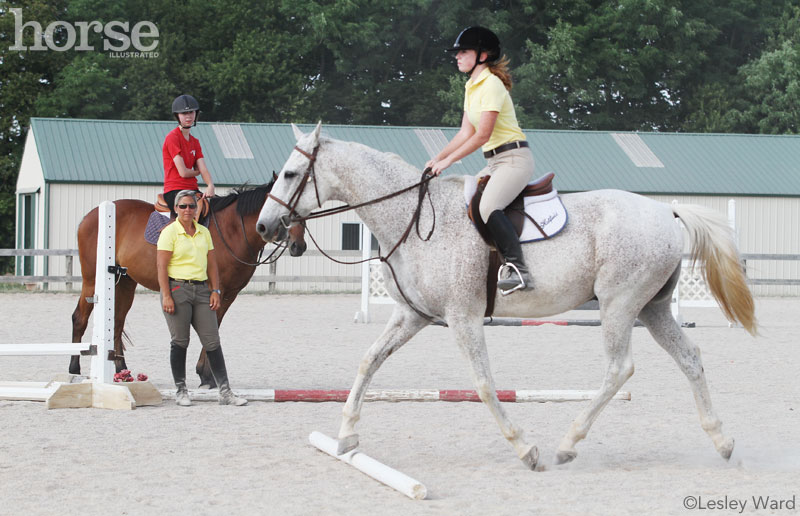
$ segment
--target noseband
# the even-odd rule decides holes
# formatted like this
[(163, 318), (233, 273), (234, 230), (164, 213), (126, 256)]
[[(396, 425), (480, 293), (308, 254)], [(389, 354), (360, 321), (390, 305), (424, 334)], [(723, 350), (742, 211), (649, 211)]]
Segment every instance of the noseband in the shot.
[(314, 177), (314, 166), (316, 159), (319, 145), (317, 145), (310, 154), (294, 145), (294, 149), (303, 155), (309, 160), (309, 164), (297, 188), (287, 203), (272, 194), (270, 191), (268, 194), (268, 198), (272, 199), (289, 210), (289, 214), (280, 218), (281, 222), (287, 230), (291, 224), (304, 220), (296, 210), (298, 204), (307, 184), (313, 181), (318, 207), (321, 208), (321, 204), (318, 191), (317, 184)]

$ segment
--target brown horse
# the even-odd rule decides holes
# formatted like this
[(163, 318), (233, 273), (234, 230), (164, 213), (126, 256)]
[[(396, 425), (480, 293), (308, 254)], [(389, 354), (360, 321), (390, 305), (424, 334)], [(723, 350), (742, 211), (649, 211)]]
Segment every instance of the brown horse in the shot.
[[(221, 289), (223, 293), (221, 306), (217, 311), (218, 322), (221, 322), (227, 310), (254, 274), (260, 252), (265, 244), (255, 229), (255, 221), (271, 187), (271, 183), (250, 189), (239, 189), (226, 196), (210, 198), (210, 213), (205, 223), (212, 234), (219, 269)], [(137, 284), (155, 291), (159, 290), (156, 265), (156, 246), (147, 242), (144, 237), (146, 224), (154, 208), (153, 204), (138, 200), (124, 199), (116, 202), (116, 265), (127, 268), (127, 275), (119, 275), (115, 293), (115, 325), (114, 340), (116, 371), (126, 369), (122, 340), (125, 318), (132, 305)], [(86, 300), (94, 296), (95, 282), (98, 211), (96, 207), (84, 217), (78, 228), (78, 244), (83, 282), (80, 297), (72, 318), (72, 342), (80, 342), (94, 306)], [(306, 250), (303, 226), (297, 225), (290, 229), (289, 248), (291, 256), (301, 256)], [(203, 386), (215, 387), (215, 383), (203, 350), (195, 367)], [(80, 374), (80, 356), (72, 356), (69, 368), (70, 374)]]

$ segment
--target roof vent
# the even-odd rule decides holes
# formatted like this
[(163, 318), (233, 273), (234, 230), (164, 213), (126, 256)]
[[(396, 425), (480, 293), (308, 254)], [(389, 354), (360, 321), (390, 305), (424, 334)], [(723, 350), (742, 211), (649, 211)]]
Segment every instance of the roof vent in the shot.
[(636, 167), (645, 168), (664, 168), (664, 165), (640, 137), (638, 134), (628, 133), (612, 133), (611, 135), (619, 146), (634, 164)]
[(212, 127), (218, 142), (223, 152), (224, 157), (228, 159), (254, 159), (254, 156), (239, 124), (213, 124)]
[(434, 157), (447, 145), (448, 141), (443, 132), (439, 129), (414, 129), (414, 132), (424, 147), (430, 158)]

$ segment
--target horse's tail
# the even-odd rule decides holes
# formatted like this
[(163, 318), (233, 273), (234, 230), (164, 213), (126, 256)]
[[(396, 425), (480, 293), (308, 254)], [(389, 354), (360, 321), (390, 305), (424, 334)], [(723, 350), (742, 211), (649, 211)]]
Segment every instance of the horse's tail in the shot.
[(672, 209), (674, 214), (681, 219), (689, 234), (691, 245), (692, 267), (699, 260), (705, 264), (703, 271), (704, 280), (727, 318), (733, 322), (737, 321), (754, 336), (758, 333), (754, 301), (746, 280), (746, 275), (735, 243), (733, 230), (724, 216), (717, 211), (697, 205), (681, 205), (673, 204)]

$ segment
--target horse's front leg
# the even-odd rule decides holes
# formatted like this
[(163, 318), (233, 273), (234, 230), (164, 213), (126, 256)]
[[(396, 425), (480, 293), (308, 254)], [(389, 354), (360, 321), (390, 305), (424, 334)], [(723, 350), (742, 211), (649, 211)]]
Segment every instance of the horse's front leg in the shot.
[(383, 332), (367, 351), (361, 361), (357, 375), (343, 410), (343, 417), (338, 436), (338, 448), (337, 453), (340, 455), (358, 447), (358, 436), (355, 432), (355, 424), (360, 418), (360, 413), (366, 390), (374, 374), (386, 359), (409, 340), (424, 327), (430, 324), (428, 320), (415, 313), (407, 305), (397, 305)]
[(477, 317), (449, 318), (447, 322), (455, 334), (456, 341), (470, 363), (473, 380), (476, 390), (480, 398), (487, 406), (499, 425), (504, 436), (514, 448), (518, 456), (529, 469), (534, 470), (538, 462), (538, 451), (535, 446), (527, 444), (524, 439), (523, 430), (510, 421), (499, 401), (490, 368), (488, 354), (485, 343), (482, 316)]

